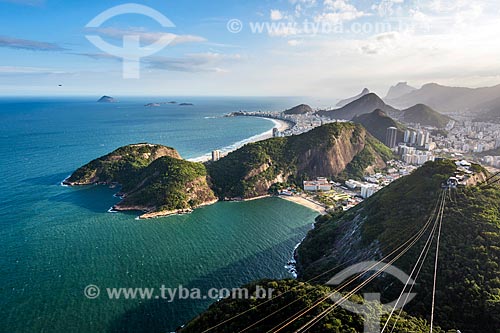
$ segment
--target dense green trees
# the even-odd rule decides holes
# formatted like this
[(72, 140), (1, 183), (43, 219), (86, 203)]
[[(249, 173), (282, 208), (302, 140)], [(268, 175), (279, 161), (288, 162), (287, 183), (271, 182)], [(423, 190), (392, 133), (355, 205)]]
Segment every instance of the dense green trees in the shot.
[[(265, 289), (274, 288), (273, 299), (253, 299), (247, 300), (231, 298), (222, 300), (212, 305), (209, 309), (187, 325), (181, 332), (186, 333), (200, 333), (221, 323), (227, 321), (212, 331), (219, 333), (232, 333), (237, 332), (254, 325), (245, 332), (259, 333), (266, 332), (270, 330), (302, 310), (309, 308), (319, 300), (329, 295), (332, 291), (329, 287), (309, 284), (293, 280), (283, 280), (279, 281), (268, 280), (255, 282), (246, 286), (252, 296), (255, 291), (257, 285)], [(311, 331), (316, 333), (349, 332), (363, 332), (364, 322), (363, 318), (344, 309), (338, 307), (314, 327)], [(428, 323), (424, 320), (412, 317), (403, 312), (394, 332), (405, 333), (409, 332), (420, 333), (429, 332)], [(333, 304), (332, 300), (328, 299), (301, 317), (296, 321), (290, 324), (283, 332), (293, 332)], [(368, 303), (358, 296), (353, 296), (349, 301), (366, 304), (369, 308), (371, 314), (380, 311), (380, 306), (375, 303)], [(445, 333), (439, 327), (433, 331), (439, 333)], [(382, 318), (382, 324), (386, 322), (387, 316)], [(395, 319), (391, 319), (390, 323), (392, 328)], [(235, 315), (239, 316), (231, 320)]]

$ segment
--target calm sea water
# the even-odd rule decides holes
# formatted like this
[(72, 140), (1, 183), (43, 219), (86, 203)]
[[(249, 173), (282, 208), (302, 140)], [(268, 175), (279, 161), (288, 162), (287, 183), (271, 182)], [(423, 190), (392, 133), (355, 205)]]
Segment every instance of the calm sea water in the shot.
[(272, 123), (263, 119), (241, 118), (221, 118), (222, 114), (236, 110), (282, 109), (295, 103), (291, 99), (182, 98), (175, 100), (195, 103), (191, 108), (169, 105), (156, 108), (145, 108), (144, 103), (175, 99), (124, 99), (118, 104), (100, 104), (82, 98), (61, 100), (43, 99), (0, 99), (0, 332), (168, 332), (189, 320), (208, 306), (211, 301), (191, 300), (169, 302), (158, 300), (110, 300), (104, 295), (95, 300), (85, 299), (83, 292), (86, 285), (94, 284), (104, 289), (110, 287), (175, 287), (182, 285), (187, 288), (231, 288), (263, 277), (282, 278), (290, 276), (284, 267), (295, 245), (308, 231), (316, 213), (280, 199), (267, 199), (242, 203), (220, 203), (197, 210), (193, 214), (139, 222), (134, 213), (117, 214), (107, 213), (108, 208), (117, 202), (113, 190), (103, 187), (67, 188), (58, 184), (79, 166), (120, 146), (131, 143), (148, 142), (174, 146), (186, 159), (200, 156), (214, 149), (220, 149), (272, 128)]

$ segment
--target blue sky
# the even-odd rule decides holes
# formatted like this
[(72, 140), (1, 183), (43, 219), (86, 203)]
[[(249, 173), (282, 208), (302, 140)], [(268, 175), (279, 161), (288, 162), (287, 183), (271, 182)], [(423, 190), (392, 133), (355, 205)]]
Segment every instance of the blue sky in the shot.
[[(94, 30), (85, 28), (88, 22), (107, 9), (128, 3), (122, 1), (23, 0), (0, 0), (0, 95), (184, 95), (287, 96), (294, 95), (338, 98), (357, 93), (365, 86), (383, 95), (389, 86), (402, 80), (417, 86), (429, 82), (466, 86), (494, 85), (500, 83), (500, 42), (500, 5), (491, 0), (380, 0), (376, 1), (354, 0), (298, 0), (258, 1), (254, 0), (174, 1), (136, 1), (161, 13), (174, 23), (176, 27), (164, 28), (150, 18), (133, 13), (112, 18)], [(173, 41), (159, 52), (141, 59), (140, 79), (123, 79), (121, 59), (100, 50), (86, 38), (87, 34), (97, 34), (109, 43), (120, 46), (124, 35), (138, 35), (144, 46), (168, 35)], [(228, 22), (235, 19), (241, 21), (241, 31), (228, 31)]]

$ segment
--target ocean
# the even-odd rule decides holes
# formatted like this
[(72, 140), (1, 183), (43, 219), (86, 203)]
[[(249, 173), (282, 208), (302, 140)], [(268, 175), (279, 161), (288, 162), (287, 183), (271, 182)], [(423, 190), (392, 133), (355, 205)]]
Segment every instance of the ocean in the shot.
[[(305, 236), (317, 214), (311, 210), (277, 198), (272, 198), (246, 202), (222, 202), (196, 210), (192, 214), (145, 221), (136, 220), (138, 213), (107, 213), (108, 209), (119, 200), (112, 195), (117, 191), (101, 186), (74, 188), (63, 187), (59, 184), (78, 167), (123, 145), (144, 142), (163, 144), (176, 148), (184, 158), (191, 159), (204, 155), (215, 149), (226, 149), (271, 129), (274, 125), (269, 120), (249, 117), (223, 118), (224, 113), (241, 110), (280, 110), (300, 103), (292, 98), (217, 98), (213, 97), (119, 98), (120, 104), (97, 104), (93, 98), (0, 98), (0, 332), (171, 332), (208, 307), (214, 300), (109, 300), (104, 288), (153, 288), (182, 286), (188, 288), (232, 288), (260, 278), (286, 278), (291, 276), (284, 266), (291, 257), (294, 246)], [(101, 287), (101, 296), (96, 299), (85, 298), (84, 290), (89, 284)], [(193, 106), (166, 105), (148, 108), (145, 103), (170, 101), (193, 102)]]

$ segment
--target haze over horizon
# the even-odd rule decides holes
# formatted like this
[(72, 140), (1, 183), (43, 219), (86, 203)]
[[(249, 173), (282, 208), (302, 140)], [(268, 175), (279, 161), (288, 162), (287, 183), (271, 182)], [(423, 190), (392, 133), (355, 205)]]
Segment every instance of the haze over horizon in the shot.
[[(176, 26), (164, 29), (152, 19), (135, 14), (128, 14), (113, 18), (92, 30), (85, 27), (93, 18), (111, 7), (124, 4), (120, 1), (88, 2), (45, 0), (0, 0), (0, 8), (3, 30), (0, 34), (0, 56), (1, 96), (26, 95), (66, 96), (83, 95), (171, 95), (256, 96), (305, 96), (342, 98), (358, 94), (364, 86), (383, 97), (391, 85), (404, 80), (416, 88), (430, 81), (445, 85), (475, 87), (500, 84), (499, 45), (498, 40), (500, 4), (486, 0), (460, 1), (442, 0), (287, 0), (268, 2), (253, 0), (236, 4), (228, 0), (205, 3), (191, 0), (180, 2), (151, 0), (136, 2), (158, 10)], [(123, 79), (121, 59), (105, 53), (88, 41), (84, 35), (97, 34), (110, 43), (120, 47), (124, 35), (139, 35), (144, 46), (167, 35), (174, 40), (162, 51), (142, 59), (140, 79)], [(237, 20), (242, 26), (228, 24)]]

